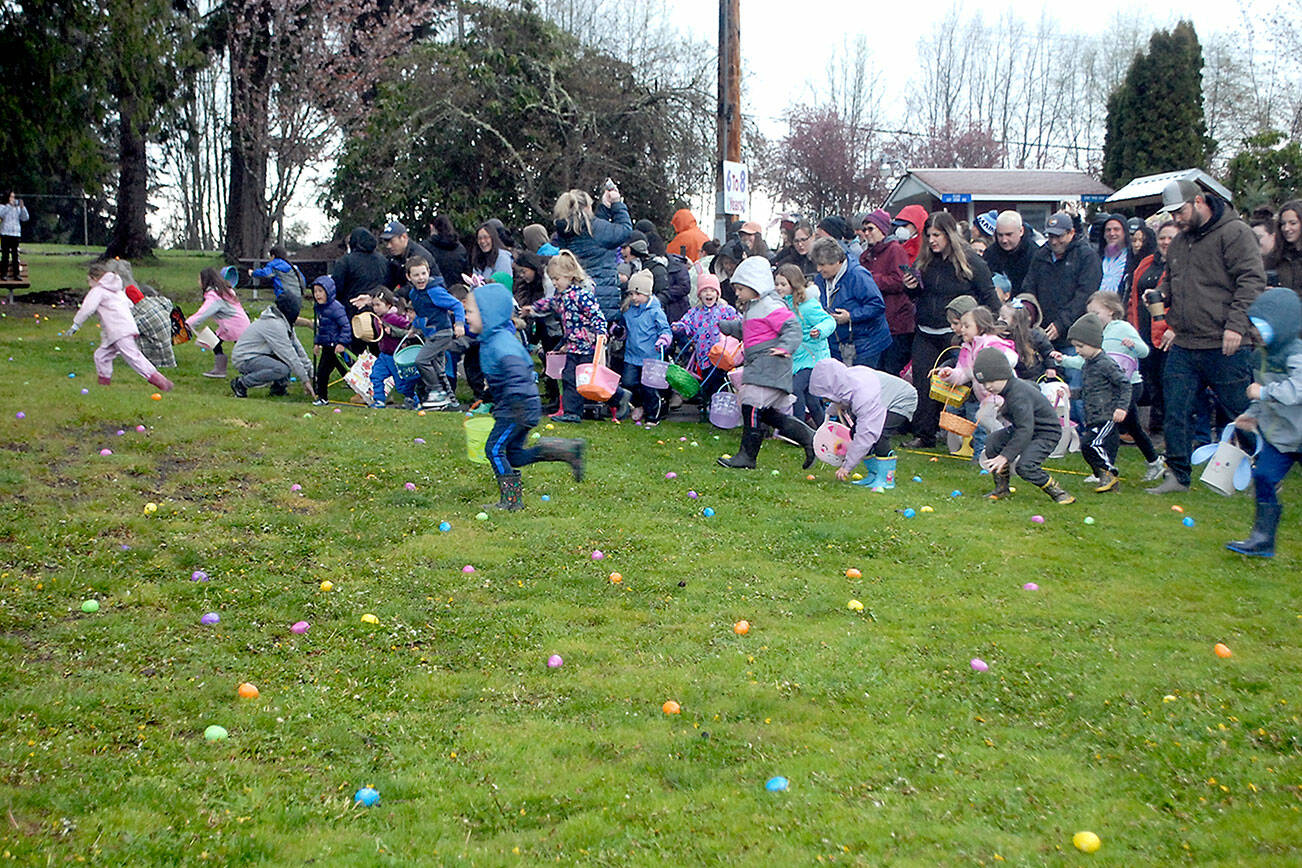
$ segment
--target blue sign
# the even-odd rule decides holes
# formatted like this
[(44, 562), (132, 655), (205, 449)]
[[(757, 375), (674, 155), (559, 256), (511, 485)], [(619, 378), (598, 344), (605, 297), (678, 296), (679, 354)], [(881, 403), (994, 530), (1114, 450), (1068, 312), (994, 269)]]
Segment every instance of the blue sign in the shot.
[(950, 193), (952, 194), (942, 194), (941, 199), (942, 203), (969, 203), (973, 200), (971, 194)]
[(1083, 194), (1080, 196), (1082, 203), (1101, 203), (1106, 201), (1108, 197), (1108, 194)]

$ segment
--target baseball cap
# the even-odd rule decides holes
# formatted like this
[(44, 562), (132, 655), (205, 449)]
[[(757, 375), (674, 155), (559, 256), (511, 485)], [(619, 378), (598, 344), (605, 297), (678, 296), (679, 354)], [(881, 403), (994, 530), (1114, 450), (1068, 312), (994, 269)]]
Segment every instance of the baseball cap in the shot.
[(1162, 191), (1162, 204), (1159, 212), (1168, 213), (1179, 209), (1199, 195), (1203, 195), (1202, 188), (1195, 182), (1183, 179), (1179, 179), (1169, 182)]
[(1046, 223), (1046, 227), (1045, 231), (1047, 235), (1056, 236), (1060, 236), (1072, 231), (1074, 231), (1074, 224), (1070, 215), (1065, 212), (1057, 212), (1052, 215)]
[(1133, 217), (1128, 220), (1126, 228), (1128, 233), (1132, 234), (1143, 229), (1145, 225), (1145, 221), (1138, 217)]
[(390, 239), (407, 233), (408, 231), (406, 227), (398, 221), (394, 220), (389, 222), (386, 226), (381, 235), (381, 240), (386, 241)]

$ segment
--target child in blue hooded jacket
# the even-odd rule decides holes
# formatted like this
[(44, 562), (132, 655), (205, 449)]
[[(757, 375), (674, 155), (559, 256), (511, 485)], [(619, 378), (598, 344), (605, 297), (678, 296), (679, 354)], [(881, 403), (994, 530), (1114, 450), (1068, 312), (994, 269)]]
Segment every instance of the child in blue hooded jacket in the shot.
[(301, 271), (288, 261), (288, 251), (282, 246), (276, 245), (271, 250), (272, 259), (263, 267), (250, 272), (251, 277), (270, 280), (274, 289), (274, 295), (277, 297), (287, 290), (296, 293), (296, 297), (301, 297), (306, 282)]
[(1247, 387), (1247, 396), (1252, 402), (1246, 411), (1235, 420), (1236, 428), (1249, 431), (1256, 430), (1262, 439), (1261, 450), (1252, 466), (1256, 505), (1254, 526), (1248, 538), (1227, 543), (1227, 548), (1246, 556), (1273, 557), (1276, 533), (1282, 510), (1277, 497), (1277, 488), (1295, 462), (1302, 463), (1302, 341), (1298, 338), (1302, 324), (1302, 304), (1293, 289), (1275, 288), (1262, 293), (1248, 309), (1249, 319), (1261, 338), (1260, 361), (1254, 382)]
[(672, 335), (668, 321), (659, 301), (653, 293), (654, 280), (651, 271), (643, 269), (630, 276), (628, 283), (628, 295), (621, 314), (626, 330), (622, 384), (634, 394), (634, 402), (641, 412), (640, 417), (646, 425), (655, 425), (659, 421), (661, 404), (659, 392), (642, 384), (641, 377), (644, 363), (648, 360), (658, 358), (671, 343)]
[(541, 407), (533, 361), (519, 339), (512, 321), (514, 302), (511, 292), (499, 283), (488, 283), (477, 288), (465, 299), (465, 321), (468, 329), (479, 336), (480, 364), (494, 399), (492, 415), (495, 423), (485, 444), (485, 452), (499, 484), (500, 499), (495, 508), (514, 511), (523, 508), (520, 467), (539, 461), (564, 461), (570, 464), (575, 480), (581, 481), (583, 477), (585, 440), (542, 437), (532, 449), (525, 446), (529, 432), (541, 419)]
[(315, 374), (316, 392), (315, 405), (321, 406), (329, 403), (327, 393), (331, 375), (337, 370), (342, 375), (348, 373), (349, 368), (339, 356), (346, 351), (352, 340), (351, 324), (342, 304), (336, 299), (336, 288), (333, 280), (328, 274), (315, 279), (312, 288), (315, 318), (314, 353), (317, 357)]

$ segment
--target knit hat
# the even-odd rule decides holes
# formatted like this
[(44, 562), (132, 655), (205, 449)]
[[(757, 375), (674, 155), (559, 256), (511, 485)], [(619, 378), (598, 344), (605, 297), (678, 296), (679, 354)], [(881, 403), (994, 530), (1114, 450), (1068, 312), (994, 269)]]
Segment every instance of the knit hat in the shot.
[(889, 236), (891, 233), (891, 218), (888, 212), (884, 209), (877, 209), (866, 216), (864, 221), (874, 226), (880, 230), (883, 235)]
[(645, 257), (649, 255), (648, 243), (644, 238), (640, 238), (629, 243), (630, 250), (636, 255), (640, 257)]
[(846, 239), (849, 235), (847, 224), (844, 218), (839, 215), (832, 214), (822, 219), (818, 224), (818, 228), (824, 231), (833, 238), (839, 240)]
[(992, 237), (995, 235), (998, 213), (995, 209), (990, 211), (977, 215), (975, 219), (976, 225), (984, 235)]
[(514, 278), (512, 273), (504, 271), (493, 272), (490, 278), (489, 282), (493, 283), (497, 283), (503, 286), (508, 290), (513, 290)]
[(977, 300), (971, 295), (964, 294), (957, 296), (947, 304), (945, 309), (947, 314), (952, 313), (955, 317), (960, 317), (979, 306)]
[(630, 276), (627, 286), (628, 294), (639, 293), (649, 297), (653, 294), (654, 279), (652, 274), (648, 269), (643, 269)]
[(132, 303), (134, 305), (143, 299), (144, 295), (135, 285), (130, 285), (125, 288), (125, 294)]
[(1101, 348), (1103, 340), (1103, 323), (1096, 314), (1086, 313), (1077, 319), (1068, 330), (1067, 337), (1069, 341), (1075, 341), (1087, 346)]
[(698, 295), (706, 289), (711, 289), (717, 294), (721, 294), (721, 287), (718, 277), (710, 273), (703, 273), (698, 277), (697, 284), (697, 289)]
[(991, 346), (978, 351), (974, 360), (972, 369), (974, 379), (979, 383), (985, 384), (997, 380), (1010, 380), (1015, 378), (1013, 370), (1005, 354), (999, 348)]

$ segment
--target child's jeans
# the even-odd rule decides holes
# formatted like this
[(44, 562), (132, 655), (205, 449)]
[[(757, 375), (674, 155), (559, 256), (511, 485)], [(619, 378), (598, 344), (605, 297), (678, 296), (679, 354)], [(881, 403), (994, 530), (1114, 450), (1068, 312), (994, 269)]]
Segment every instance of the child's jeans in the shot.
[(1263, 438), (1261, 450), (1255, 460), (1253, 472), (1256, 500), (1262, 503), (1277, 504), (1276, 488), (1285, 477), (1295, 462), (1302, 463), (1302, 452), (1281, 452)]
[(92, 354), (98, 377), (106, 380), (111, 378), (113, 370), (113, 361), (120, 354), (128, 365), (139, 374), (146, 379), (158, 373), (157, 368), (143, 354), (137, 344), (134, 336), (125, 336), (112, 343), (99, 346)]
[[(1032, 440), (1019, 456), (1014, 456), (1017, 474), (1022, 478), (1035, 485), (1042, 486), (1050, 480), (1050, 476), (1041, 466), (1058, 444), (1061, 435), (1056, 433), (1052, 436)], [(986, 440), (985, 455), (989, 459), (1001, 454), (1017, 430), (1010, 425), (990, 434)]]
[(508, 406), (494, 406), (494, 424), (485, 443), (485, 454), (496, 476), (502, 476), (537, 460), (537, 449), (523, 446), (529, 433), (540, 421), (541, 407), (539, 399), (535, 396), (530, 398), (511, 398)]
[(373, 403), (384, 403), (386, 398), (385, 380), (389, 377), (393, 377), (396, 390), (406, 397), (415, 400), (415, 386), (418, 378), (399, 379), (396, 364), (392, 354), (380, 354), (374, 364), (371, 374), (371, 379), (373, 390)]
[(822, 399), (809, 390), (809, 385), (812, 374), (812, 367), (795, 372), (793, 376), (793, 391), (795, 402), (792, 407), (792, 415), (803, 422), (807, 413), (812, 420), (812, 424), (815, 429), (822, 425), (825, 418), (825, 409)]
[(659, 392), (641, 383), (642, 365), (625, 364), (621, 378), (622, 385), (631, 392), (633, 403), (643, 409), (643, 421), (653, 423), (659, 421), (661, 402)]
[(1116, 473), (1116, 457), (1119, 446), (1119, 434), (1116, 424), (1109, 419), (1102, 423), (1088, 425), (1080, 430), (1081, 452), (1086, 462), (1095, 475), (1101, 477), (1103, 472)]

